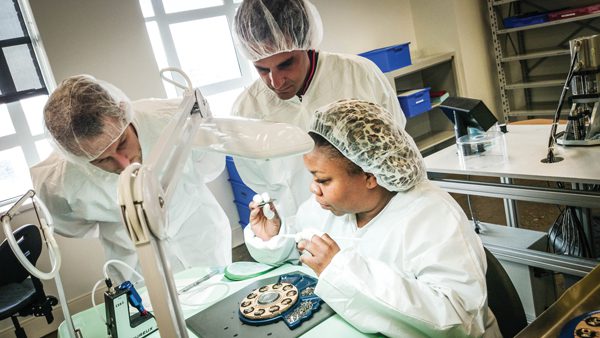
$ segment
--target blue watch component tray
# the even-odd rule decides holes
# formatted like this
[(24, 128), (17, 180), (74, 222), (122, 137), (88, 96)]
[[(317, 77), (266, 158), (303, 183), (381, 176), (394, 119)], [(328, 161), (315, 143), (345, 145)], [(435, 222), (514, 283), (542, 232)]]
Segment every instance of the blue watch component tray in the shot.
[[(319, 310), (322, 301), (314, 292), (317, 283), (317, 279), (304, 274), (289, 274), (280, 276), (278, 281), (271, 285), (266, 285), (254, 290), (246, 296), (248, 305), (244, 306), (244, 301), (241, 302), (238, 314), (241, 321), (250, 325), (263, 325), (268, 324), (282, 320), (290, 329), (294, 329), (312, 317), (313, 313)], [(261, 314), (267, 315), (267, 318), (261, 318), (261, 316), (252, 316), (255, 312), (247, 311), (252, 318), (248, 317), (244, 312), (248, 310), (255, 310), (252, 305), (259, 305), (261, 296), (267, 299), (262, 306), (266, 311)], [(275, 308), (280, 311), (282, 304), (289, 300), (289, 306), (282, 312), (276, 311), (270, 314), (268, 310)], [(286, 293), (293, 294), (294, 298), (286, 297)], [(257, 299), (259, 300), (254, 302), (251, 301)]]
[(559, 338), (585, 338), (600, 337), (600, 310), (594, 311), (583, 314), (572, 319), (564, 325), (559, 335)]
[[(298, 337), (315, 327), (335, 313), (332, 309), (313, 292), (318, 279), (295, 270), (295, 272), (265, 278), (255, 281), (238, 291), (230, 295), (187, 319), (186, 323), (189, 329), (198, 337), (230, 337), (234, 338), (247, 337)], [(292, 306), (282, 313), (277, 320), (264, 321), (259, 323), (252, 323), (239, 317), (241, 304), (248, 295), (258, 289), (271, 285), (290, 283), (297, 291), (297, 301)], [(273, 300), (268, 295), (266, 301)], [(304, 300), (304, 307), (300, 312)], [(295, 309), (299, 311), (294, 314)]]

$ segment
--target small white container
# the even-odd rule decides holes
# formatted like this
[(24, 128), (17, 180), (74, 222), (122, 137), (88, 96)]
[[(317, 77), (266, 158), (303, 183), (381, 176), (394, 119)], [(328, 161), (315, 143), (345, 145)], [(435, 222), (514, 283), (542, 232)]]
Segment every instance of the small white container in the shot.
[(502, 165), (507, 160), (506, 145), (503, 132), (492, 131), (479, 134), (462, 136), (457, 141), (458, 152), (461, 165), (464, 169), (471, 169)]

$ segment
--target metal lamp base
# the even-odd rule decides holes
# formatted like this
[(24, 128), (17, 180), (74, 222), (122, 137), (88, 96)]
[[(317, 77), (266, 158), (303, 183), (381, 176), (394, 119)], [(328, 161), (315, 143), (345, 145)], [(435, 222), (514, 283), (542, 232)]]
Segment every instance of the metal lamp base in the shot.
[(563, 137), (565, 136), (558, 138), (556, 141), (557, 144), (564, 146), (595, 146), (600, 145), (600, 139), (582, 140), (568, 140)]

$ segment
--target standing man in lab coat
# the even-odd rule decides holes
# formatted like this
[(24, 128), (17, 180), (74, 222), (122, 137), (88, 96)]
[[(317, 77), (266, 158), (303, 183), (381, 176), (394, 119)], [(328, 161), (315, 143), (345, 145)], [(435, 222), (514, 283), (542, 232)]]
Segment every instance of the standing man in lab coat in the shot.
[[(232, 115), (290, 123), (306, 129), (315, 110), (324, 105), (343, 98), (356, 98), (378, 103), (389, 111), (398, 128), (404, 128), (406, 120), (399, 105), (395, 91), (384, 75), (374, 63), (360, 56), (331, 53), (316, 50), (322, 39), (323, 29), (319, 14), (313, 4), (306, 0), (245, 0), (238, 9), (234, 23), (234, 34), (241, 50), (254, 65), (261, 77), (238, 97), (232, 109)], [(280, 215), (287, 217), (295, 214), (298, 206), (311, 195), (307, 188), (311, 178), (303, 166), (302, 160), (299, 156), (291, 159), (276, 160), (264, 163), (236, 159), (235, 163), (244, 182), (257, 192), (268, 192), (275, 199)]]
[[(143, 100), (133, 103), (115, 86), (86, 75), (77, 75), (64, 80), (50, 96), (44, 108), (45, 125), (56, 148), (50, 157), (32, 167), (31, 172), (34, 188), (45, 203), (53, 217), (56, 232), (66, 237), (98, 237), (103, 245), (106, 259), (118, 259), (139, 270), (137, 255), (133, 244), (121, 219), (121, 211), (117, 198), (117, 184), (120, 172), (133, 162), (142, 163), (144, 157), (150, 154), (162, 131), (179, 108), (180, 100)], [(226, 215), (206, 185), (210, 181), (217, 177), (224, 168), (224, 160), (221, 155), (193, 152), (184, 167), (172, 200), (168, 202), (168, 222), (166, 247), (171, 266), (174, 272), (194, 266), (223, 266), (231, 262), (231, 229)], [(132, 272), (117, 264), (117, 278), (130, 279)]]

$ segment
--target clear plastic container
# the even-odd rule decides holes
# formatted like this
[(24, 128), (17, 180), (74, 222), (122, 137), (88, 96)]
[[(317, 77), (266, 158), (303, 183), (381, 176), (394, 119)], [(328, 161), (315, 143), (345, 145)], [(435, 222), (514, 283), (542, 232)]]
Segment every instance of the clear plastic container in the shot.
[(502, 165), (507, 160), (506, 145), (503, 132), (493, 131), (489, 132), (471, 135), (467, 135), (460, 137), (457, 141), (457, 145), (460, 162), (462, 167), (466, 169), (482, 168), (486, 167)]

